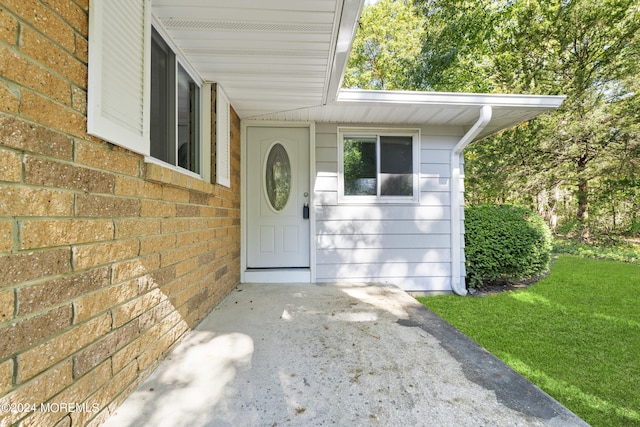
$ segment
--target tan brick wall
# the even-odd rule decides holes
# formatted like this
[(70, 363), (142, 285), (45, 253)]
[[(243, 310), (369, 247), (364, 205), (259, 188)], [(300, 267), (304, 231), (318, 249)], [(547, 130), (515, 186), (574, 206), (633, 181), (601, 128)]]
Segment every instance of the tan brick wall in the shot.
[(0, 413), (0, 425), (66, 426), (95, 425), (104, 420), (176, 344), (240, 281), (240, 120), (232, 110), (232, 188), (224, 188), (155, 164), (145, 163), (143, 157), (86, 134), (88, 0), (0, 0), (0, 409), (5, 405), (83, 403), (93, 411)]

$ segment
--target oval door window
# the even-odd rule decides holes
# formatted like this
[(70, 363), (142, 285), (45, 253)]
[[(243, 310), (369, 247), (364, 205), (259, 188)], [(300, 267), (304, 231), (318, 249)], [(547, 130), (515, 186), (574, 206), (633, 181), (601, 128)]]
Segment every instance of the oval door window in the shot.
[(291, 166), (287, 152), (283, 145), (276, 143), (270, 149), (265, 165), (265, 186), (266, 194), (272, 208), (276, 211), (281, 211), (285, 206), (288, 200), (291, 189)]

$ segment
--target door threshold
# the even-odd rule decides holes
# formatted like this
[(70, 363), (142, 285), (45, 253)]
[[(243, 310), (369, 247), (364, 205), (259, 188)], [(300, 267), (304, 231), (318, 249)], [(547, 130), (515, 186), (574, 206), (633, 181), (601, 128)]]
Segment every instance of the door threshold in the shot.
[(309, 268), (265, 268), (255, 269), (247, 268), (244, 272), (243, 277), (244, 275), (243, 283), (311, 283), (311, 272)]

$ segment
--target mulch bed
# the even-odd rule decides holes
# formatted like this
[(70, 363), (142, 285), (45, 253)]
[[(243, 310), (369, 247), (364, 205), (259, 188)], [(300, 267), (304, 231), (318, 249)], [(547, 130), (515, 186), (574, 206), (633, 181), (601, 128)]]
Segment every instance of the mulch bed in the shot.
[(482, 284), (480, 287), (472, 288), (468, 288), (469, 295), (474, 296), (485, 296), (505, 292), (525, 289), (546, 277), (547, 274), (533, 278), (519, 281), (498, 280)]

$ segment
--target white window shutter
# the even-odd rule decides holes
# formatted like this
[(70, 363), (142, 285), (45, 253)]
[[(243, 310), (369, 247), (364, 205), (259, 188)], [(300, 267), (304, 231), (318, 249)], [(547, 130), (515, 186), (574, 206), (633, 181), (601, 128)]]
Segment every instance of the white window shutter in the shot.
[(216, 182), (221, 185), (231, 187), (231, 182), (230, 159), (231, 155), (230, 140), (230, 103), (228, 97), (222, 89), (220, 85), (217, 85), (216, 94)]
[(92, 0), (90, 4), (89, 19), (88, 133), (146, 156), (150, 154), (149, 126), (150, 104), (150, 68), (151, 0)]

